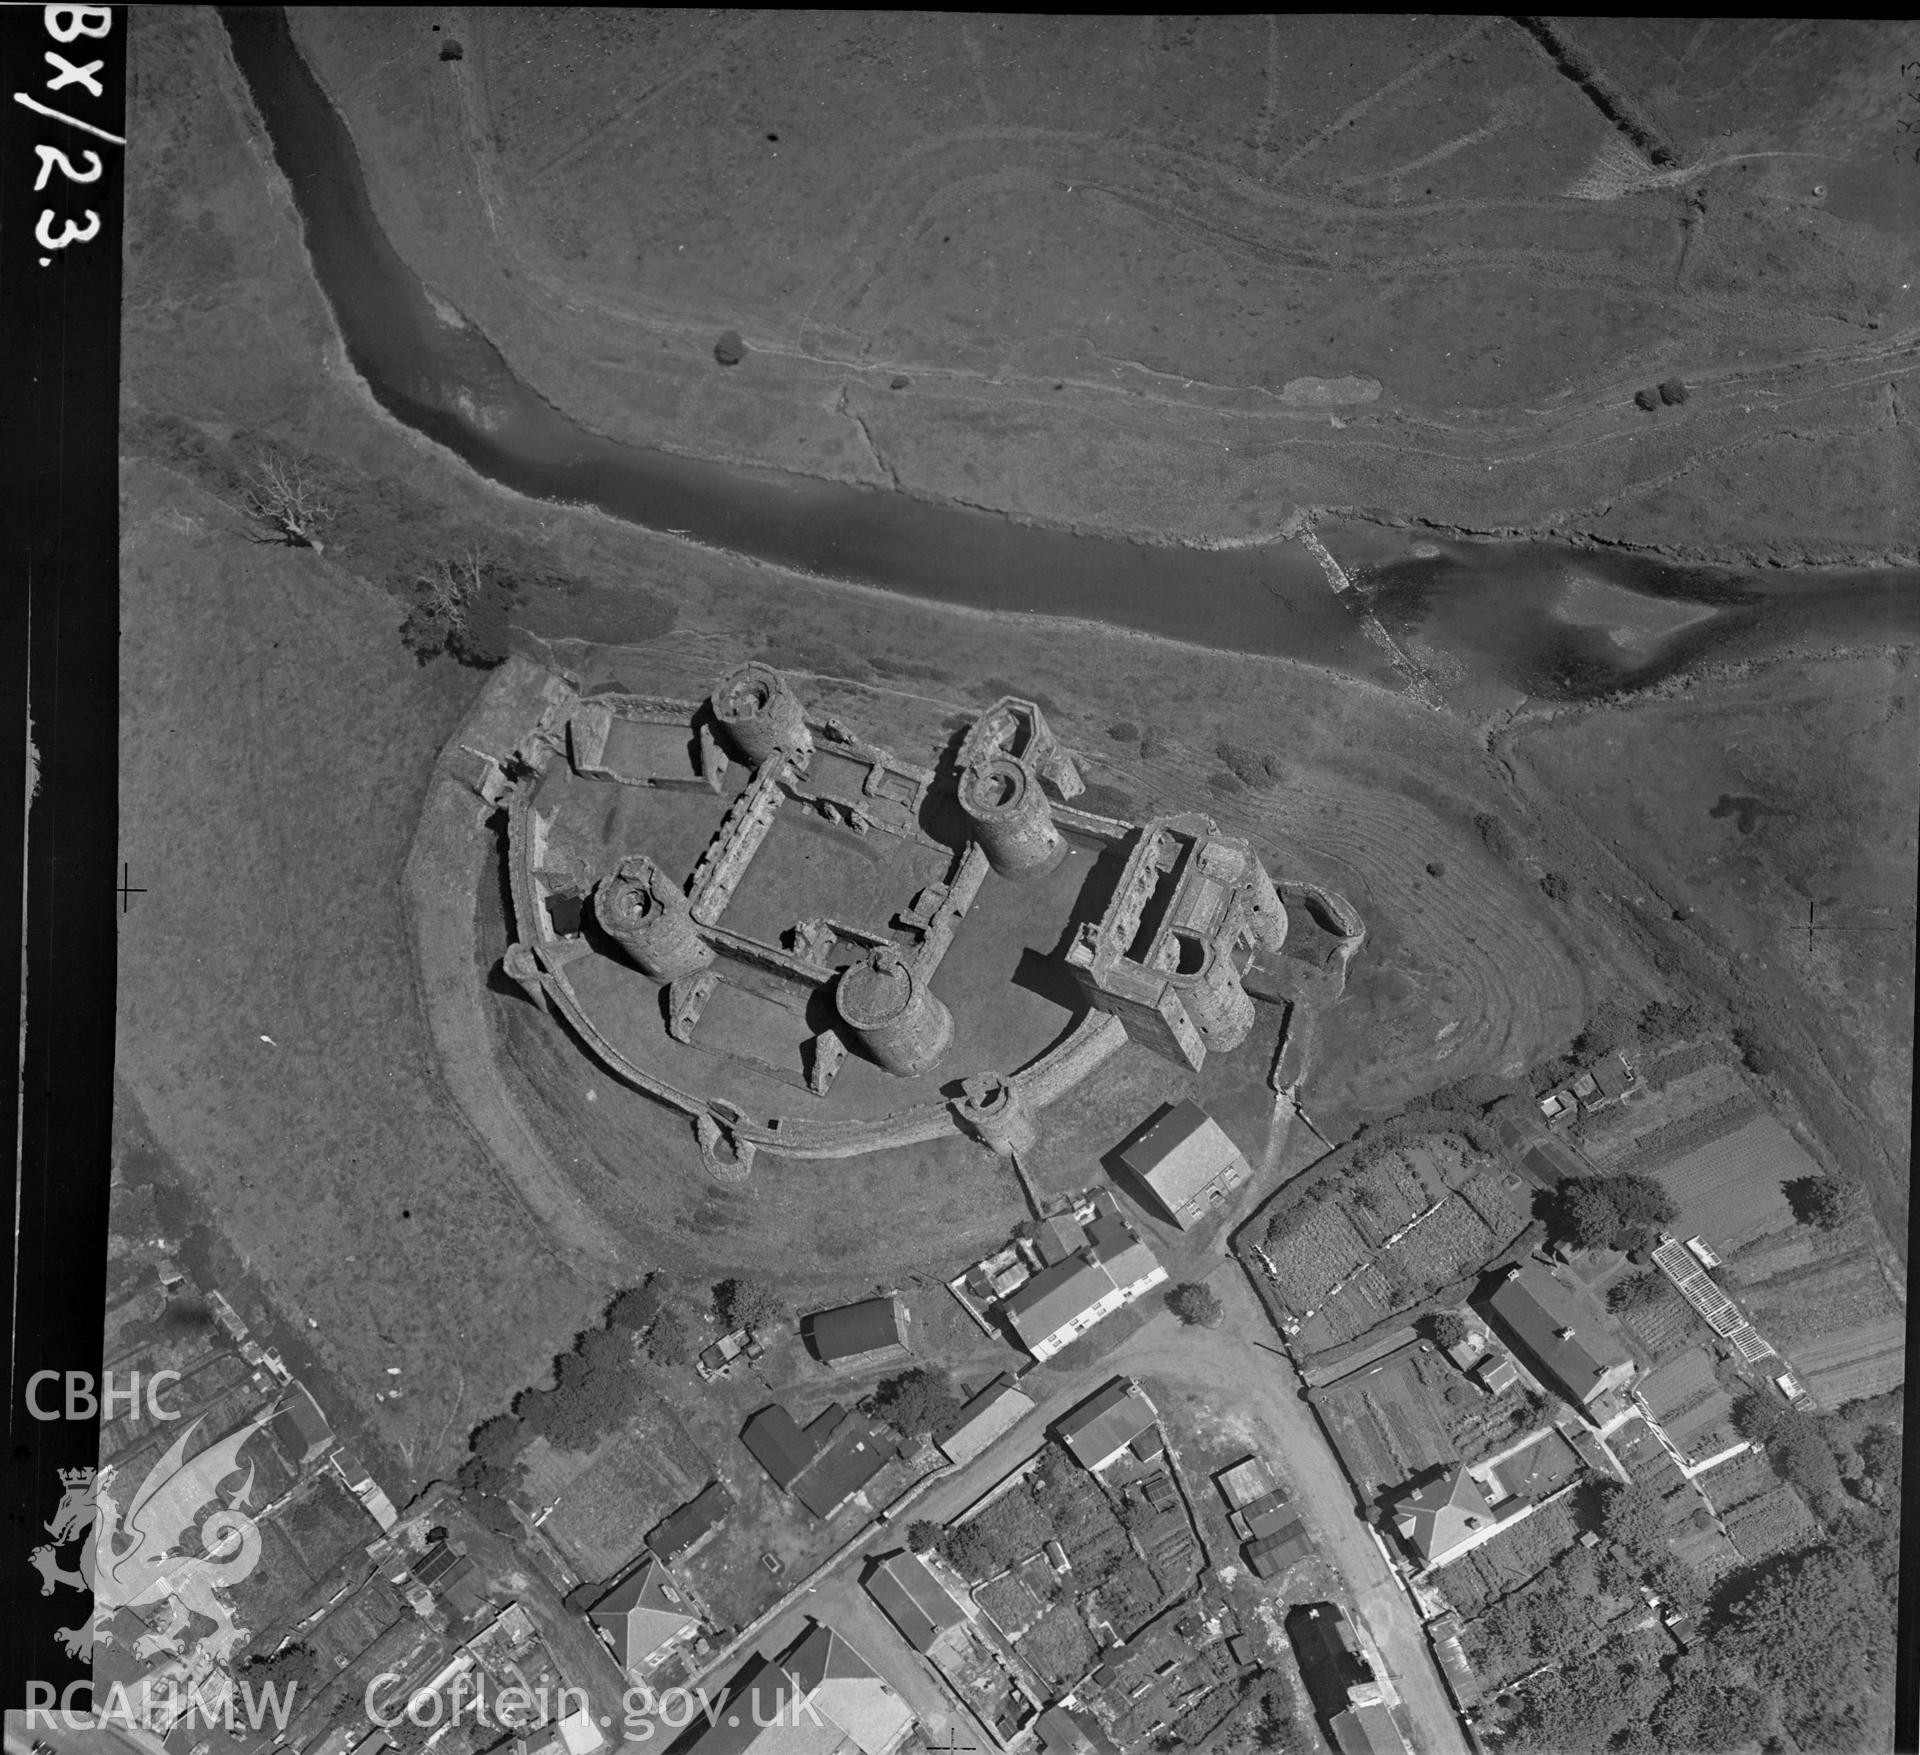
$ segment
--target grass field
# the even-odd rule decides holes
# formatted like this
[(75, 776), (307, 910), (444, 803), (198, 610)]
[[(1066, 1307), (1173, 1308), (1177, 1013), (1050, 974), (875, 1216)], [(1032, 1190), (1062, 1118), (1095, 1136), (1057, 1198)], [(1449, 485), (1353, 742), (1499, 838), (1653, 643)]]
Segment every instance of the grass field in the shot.
[[(1155, 18), (481, 12), (461, 21), (464, 59), (441, 64), (427, 21), (401, 8), (296, 14), (296, 36), (354, 131), (376, 209), (401, 255), (501, 347), (535, 391), (598, 431), (691, 452), (953, 496), (1023, 515), (1201, 537), (1269, 530), (1292, 504), (1385, 505), (1434, 524), (1535, 529), (1550, 506), (1597, 535), (1749, 555), (1770, 541), (1827, 555), (1862, 525), (1891, 553), (1907, 532), (1874, 443), (1878, 404), (1817, 355), (1840, 299), (1854, 312), (1902, 306), (1902, 277), (1866, 214), (1891, 230), (1892, 195), (1856, 210), (1810, 198), (1794, 158), (1700, 168), (1718, 217), (1692, 257), (1748, 329), (1745, 373), (1776, 369), (1799, 411), (1697, 389), (1684, 414), (1649, 422), (1628, 399), (1654, 358), (1705, 367), (1716, 323), (1676, 271), (1672, 192), (1591, 201), (1574, 195), (1618, 133), (1520, 27), (1477, 19)], [(1905, 52), (1896, 31), (1855, 22), (1813, 35), (1720, 34), (1706, 53), (1680, 24), (1593, 20), (1574, 34), (1686, 132), (1675, 154), (1757, 125), (1792, 149), (1831, 151), (1823, 106)], [(1831, 435), (1811, 518), (1790, 488), (1807, 470), (1789, 435), (1816, 415)], [(713, 340), (729, 324), (748, 338), (749, 357), (730, 374), (714, 366)], [(1860, 126), (1890, 125), (1893, 100), (1874, 94)], [(1770, 93), (1761, 112), (1728, 98), (1759, 81)]]
[[(379, 1466), (397, 1498), (462, 1452), (467, 1428), (539, 1372), (585, 1317), (597, 1295), (543, 1239), (441, 1091), (420, 1018), (396, 882), (428, 769), (473, 686), (462, 672), (417, 668), (391, 639), (385, 599), (309, 554), (251, 544), (229, 532), (230, 516), (179, 479), (135, 465), (124, 482), (123, 848), (131, 868), (151, 879), (120, 931), (119, 1072), (156, 1139), (287, 1316), (364, 1410), (393, 1457)], [(374, 1404), (389, 1365), (401, 1367), (404, 1399)]]

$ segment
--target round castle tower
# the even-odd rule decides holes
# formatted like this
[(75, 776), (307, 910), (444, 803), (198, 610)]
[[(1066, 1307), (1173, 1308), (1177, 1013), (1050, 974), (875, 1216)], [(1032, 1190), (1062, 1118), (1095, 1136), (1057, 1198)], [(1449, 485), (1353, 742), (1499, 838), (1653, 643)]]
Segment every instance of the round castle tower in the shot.
[(841, 973), (834, 994), (839, 1017), (877, 1063), (902, 1078), (916, 1076), (932, 1067), (950, 1047), (954, 1030), (952, 1015), (908, 959), (895, 948), (881, 946)]
[(729, 746), (748, 767), (756, 769), (776, 753), (784, 753), (803, 765), (813, 749), (811, 735), (804, 722), (801, 704), (781, 674), (759, 661), (749, 661), (722, 678), (709, 697), (710, 708)]
[(1020, 1092), (1010, 1081), (996, 1074), (975, 1074), (962, 1081), (962, 1096), (954, 1102), (955, 1112), (964, 1127), (999, 1156), (1007, 1157), (1030, 1152), (1038, 1140), (1038, 1132), (1032, 1114)]
[(1016, 879), (1037, 876), (1053, 870), (1067, 854), (1067, 843), (1053, 823), (1050, 806), (1037, 777), (1026, 763), (1002, 754), (962, 771), (957, 795), (993, 870), (1003, 876)]
[(647, 857), (624, 860), (616, 874), (602, 879), (593, 892), (594, 913), (601, 927), (616, 941), (644, 974), (664, 983), (704, 968), (713, 961), (713, 953), (696, 929), (685, 892)]

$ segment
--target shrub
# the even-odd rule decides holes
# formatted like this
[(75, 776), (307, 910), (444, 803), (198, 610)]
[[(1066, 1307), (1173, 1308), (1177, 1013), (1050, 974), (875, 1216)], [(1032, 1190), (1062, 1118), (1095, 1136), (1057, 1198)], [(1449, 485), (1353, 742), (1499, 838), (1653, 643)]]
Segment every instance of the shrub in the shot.
[(1643, 388), (1635, 393), (1633, 400), (1636, 407), (1645, 412), (1651, 412), (1659, 406), (1659, 399), (1655, 390)]
[(1608, 1309), (1615, 1314), (1628, 1314), (1649, 1309), (1665, 1300), (1667, 1281), (1659, 1272), (1644, 1272), (1623, 1277), (1609, 1289), (1607, 1296)]
[(1282, 768), (1278, 759), (1267, 753), (1222, 739), (1216, 746), (1215, 753), (1229, 771), (1245, 785), (1263, 788), (1277, 784), (1282, 777)]
[(1636, 1038), (1636, 1018), (1617, 1000), (1608, 998), (1596, 1007), (1574, 1044), (1575, 1056), (1585, 1060), (1597, 1059), (1617, 1049), (1631, 1050)]
[(1559, 872), (1549, 871), (1543, 875), (1539, 881), (1539, 887), (1548, 898), (1555, 901), (1567, 900), (1573, 893), (1572, 881)]
[(423, 664), (444, 652), (463, 665), (483, 669), (495, 667), (510, 654), (508, 613), (520, 593), (508, 573), (471, 547), (455, 558), (433, 557), (402, 583), (414, 598), (400, 631), (403, 644)]
[(1117, 742), (1130, 743), (1138, 741), (1140, 735), (1138, 727), (1128, 721), (1122, 720), (1114, 723), (1107, 728), (1107, 735)]
[(780, 1327), (791, 1319), (790, 1307), (774, 1288), (763, 1281), (748, 1277), (735, 1277), (719, 1283), (714, 1289), (715, 1309), (730, 1329), (746, 1329), (752, 1332)]
[(647, 1357), (659, 1365), (672, 1367), (688, 1364), (693, 1352), (693, 1337), (686, 1322), (676, 1310), (666, 1309), (661, 1312), (647, 1332), (643, 1345)]
[(612, 1299), (606, 1310), (606, 1320), (609, 1326), (637, 1333), (645, 1331), (661, 1311), (666, 1284), (663, 1274), (649, 1274), (644, 1284), (623, 1290)]
[(714, 357), (722, 366), (731, 367), (738, 364), (746, 357), (747, 349), (743, 339), (736, 330), (729, 329), (722, 332), (714, 347)]
[(242, 1682), (303, 1692), (310, 1690), (322, 1680), (323, 1672), (319, 1659), (309, 1645), (296, 1642), (270, 1654), (250, 1655), (238, 1669)]
[(1683, 381), (1677, 378), (1671, 378), (1660, 383), (1658, 387), (1658, 393), (1661, 401), (1670, 406), (1685, 403), (1689, 396), (1689, 389)]
[(1475, 813), (1473, 820), (1474, 827), (1487, 851), (1503, 864), (1516, 864), (1519, 859), (1519, 848), (1511, 832), (1500, 819), (1488, 812)]

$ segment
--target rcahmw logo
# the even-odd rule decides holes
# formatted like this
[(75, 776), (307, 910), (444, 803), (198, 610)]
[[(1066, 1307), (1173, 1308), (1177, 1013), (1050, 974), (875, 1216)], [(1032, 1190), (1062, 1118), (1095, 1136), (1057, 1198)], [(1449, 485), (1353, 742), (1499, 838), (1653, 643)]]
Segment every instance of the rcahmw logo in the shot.
[(120, 1729), (163, 1737), (183, 1728), (263, 1731), (270, 1725), (277, 1731), (284, 1731), (293, 1712), (297, 1683), (263, 1684), (256, 1690), (251, 1682), (239, 1681), (222, 1695), (210, 1696), (181, 1691), (174, 1677), (144, 1678), (135, 1685), (140, 1697), (137, 1705), (124, 1682), (112, 1682), (102, 1708), (80, 1707), (76, 1698), (85, 1690), (90, 1700), (95, 1684), (85, 1680), (70, 1683), (57, 1696), (52, 1682), (29, 1679), (25, 1691), (27, 1729), (56, 1728), (77, 1732)]

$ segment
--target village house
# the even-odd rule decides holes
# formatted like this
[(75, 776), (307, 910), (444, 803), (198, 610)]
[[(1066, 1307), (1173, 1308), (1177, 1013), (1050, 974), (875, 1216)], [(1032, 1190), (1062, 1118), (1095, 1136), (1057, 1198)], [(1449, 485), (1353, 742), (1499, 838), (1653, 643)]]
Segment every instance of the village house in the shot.
[(1467, 1546), (1475, 1544), (1497, 1522), (1480, 1483), (1461, 1465), (1398, 1502), (1394, 1516), (1395, 1530), (1423, 1568), (1440, 1565)]
[(639, 1682), (656, 1670), (676, 1645), (696, 1633), (702, 1623), (658, 1560), (651, 1556), (595, 1603), (589, 1612), (590, 1622), (630, 1677)]
[(1000, 1308), (1019, 1341), (1038, 1362), (1047, 1359), (1106, 1317), (1166, 1280), (1167, 1272), (1150, 1250), (1116, 1213), (1104, 1212), (1085, 1228), (1086, 1244), (1077, 1254), (1029, 1278)]
[(1531, 1261), (1510, 1266), (1485, 1301), (1488, 1312), (1546, 1381), (1598, 1425), (1636, 1371), (1630, 1352), (1606, 1327), (1598, 1308), (1583, 1308), (1581, 1298), (1543, 1263)]
[(780, 1487), (821, 1520), (829, 1519), (870, 1483), (899, 1451), (873, 1421), (833, 1403), (802, 1428), (786, 1408), (775, 1403), (751, 1416), (741, 1433), (742, 1443)]
[(1184, 1230), (1197, 1223), (1251, 1177), (1250, 1163), (1216, 1122), (1189, 1099), (1173, 1106), (1118, 1155), (1130, 1181), (1145, 1203)]
[(899, 1693), (835, 1629), (816, 1622), (778, 1659), (737, 1676), (727, 1704), (738, 1709), (716, 1711), (688, 1749), (688, 1755), (893, 1755), (905, 1742), (918, 1721)]
[(1053, 1433), (1081, 1466), (1097, 1474), (1127, 1454), (1137, 1441), (1157, 1426), (1157, 1410), (1135, 1381), (1119, 1376), (1063, 1416), (1054, 1424)]

